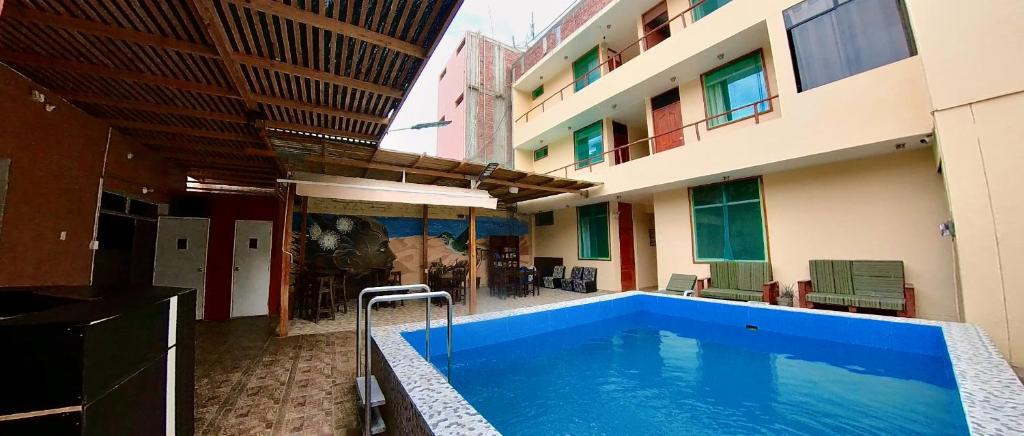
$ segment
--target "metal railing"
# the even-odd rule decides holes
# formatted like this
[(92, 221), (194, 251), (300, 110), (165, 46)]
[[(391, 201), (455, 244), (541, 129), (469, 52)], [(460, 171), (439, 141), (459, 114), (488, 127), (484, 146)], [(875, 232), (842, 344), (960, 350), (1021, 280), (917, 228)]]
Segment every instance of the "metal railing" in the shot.
[[(692, 127), (697, 141), (701, 140), (700, 125), (707, 124), (706, 130), (710, 130), (745, 120), (753, 118), (755, 124), (759, 124), (762, 115), (775, 110), (772, 101), (778, 99), (778, 94), (758, 101), (687, 124), (672, 130), (614, 147), (598, 155), (575, 161), (568, 165), (554, 169), (542, 174), (547, 175), (560, 171), (564, 171), (565, 177), (569, 178), (569, 169), (576, 167), (575, 171), (586, 169), (592, 172), (594, 164), (603, 162), (608, 154), (619, 153), (621, 157), (631, 146), (646, 142), (656, 142), (661, 138), (668, 140), (679, 139), (681, 145), (685, 145), (685, 129)], [(753, 114), (725, 122), (714, 126), (709, 125), (711, 121), (727, 116), (735, 112), (745, 110), (753, 108)], [(762, 111), (759, 107), (767, 103), (768, 108)], [(678, 137), (670, 136), (679, 133)], [(654, 151), (652, 146), (652, 155)]]
[[(515, 119), (516, 124), (522, 120), (529, 123), (529, 115), (539, 109), (542, 114), (548, 102), (558, 96), (559, 102), (564, 101), (566, 90), (582, 82), (581, 90), (600, 78), (599, 76), (593, 80), (590, 79), (591, 74), (598, 71), (602, 71), (604, 67), (610, 66), (610, 70), (616, 69), (649, 49), (644, 43), (652, 35), (671, 25), (673, 21), (680, 20), (683, 28), (687, 28), (687, 21), (685, 16), (688, 12), (692, 15), (693, 10), (704, 4), (708, 0), (701, 0), (685, 10), (673, 16), (665, 22), (647, 32), (643, 36), (617, 51), (609, 49), (607, 59), (588, 71), (578, 79), (574, 80), (540, 102)], [(635, 48), (639, 51), (638, 55), (629, 58), (623, 57), (627, 52)]]
[(421, 285), (391, 286), (364, 289), (359, 295), (357, 310), (357, 331), (356, 335), (357, 349), (357, 382), (360, 372), (358, 345), (360, 340), (358, 332), (359, 326), (359, 312), (363, 310), (362, 305), (362, 299), (365, 294), (372, 293), (407, 291), (419, 291), (411, 293), (376, 296), (370, 299), (366, 307), (365, 322), (364, 328), (366, 341), (364, 355), (365, 364), (363, 374), (364, 435), (369, 436), (372, 431), (372, 410), (373, 406), (371, 385), (372, 363), (372, 316), (371, 311), (375, 304), (413, 300), (425, 300), (426, 311), (425, 330), (425, 359), (430, 364), (430, 334), (431, 324), (430, 309), (433, 298), (445, 298), (447, 305), (447, 366), (446, 377), (450, 384), (451, 377), (452, 331), (452, 298), (448, 292), (440, 291), (431, 291), (427, 285)]

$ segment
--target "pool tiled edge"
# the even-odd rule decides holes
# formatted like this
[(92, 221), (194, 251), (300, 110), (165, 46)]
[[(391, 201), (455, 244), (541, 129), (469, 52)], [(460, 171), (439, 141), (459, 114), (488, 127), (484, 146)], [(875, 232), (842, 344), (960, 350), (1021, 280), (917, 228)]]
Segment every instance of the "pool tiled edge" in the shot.
[[(984, 331), (976, 325), (916, 319), (900, 319), (880, 316), (828, 311), (827, 315), (941, 327), (947, 346), (971, 433), (977, 435), (1011, 435), (1024, 434), (1024, 387)], [(441, 435), (468, 434), (501, 434), (456, 391), (434, 367), (430, 364), (402, 337), (400, 333), (422, 329), (422, 322), (374, 329), (375, 359), (386, 359), (388, 365), (374, 365), (376, 374), (380, 368), (387, 368), (385, 377), (400, 384), (401, 392), (392, 387), (393, 394), (404, 394), (412, 409), (403, 407), (399, 414), (418, 413), (419, 417), (405, 416), (391, 418), (409, 424), (414, 422), (425, 423), (431, 433)], [(532, 307), (455, 318), (455, 325), (564, 308), (641, 295), (675, 299), (691, 299), (685, 297), (633, 291)], [(707, 303), (739, 306), (767, 310), (793, 311), (823, 315), (822, 311), (714, 300), (699, 300)], [(445, 325), (437, 321), (432, 326)]]

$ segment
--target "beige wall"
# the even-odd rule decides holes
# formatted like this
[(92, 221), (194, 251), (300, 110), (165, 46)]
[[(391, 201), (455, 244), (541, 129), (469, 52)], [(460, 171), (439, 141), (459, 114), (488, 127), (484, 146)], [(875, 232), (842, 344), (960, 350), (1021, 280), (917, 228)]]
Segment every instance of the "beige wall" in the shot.
[(541, 257), (560, 257), (567, 268), (567, 273), (575, 266), (596, 267), (598, 271), (597, 283), (600, 290), (621, 291), (621, 276), (619, 256), (618, 218), (615, 213), (617, 206), (614, 202), (609, 204), (609, 231), (611, 260), (580, 260), (578, 255), (577, 216), (575, 207), (565, 207), (554, 210), (555, 225), (549, 226), (533, 227), (535, 255)]
[(657, 254), (656, 246), (650, 244), (649, 231), (654, 228), (653, 206), (641, 203), (634, 203), (634, 237), (636, 268), (637, 285), (639, 289), (658, 288)]
[[(937, 226), (948, 218), (941, 177), (935, 170), (932, 153), (928, 148), (876, 157), (764, 175), (762, 179), (770, 255), (774, 278), (783, 286), (808, 279), (807, 260), (819, 258), (900, 260), (905, 262), (907, 280), (916, 286), (919, 317), (956, 321), (957, 313), (953, 276), (952, 242), (938, 234)], [(692, 253), (692, 230), (688, 189), (678, 189), (654, 195), (659, 284), (664, 287), (672, 273), (693, 273), (703, 277), (709, 274), (708, 264), (694, 263)]]
[(1020, 146), (1024, 131), (1020, 118), (1024, 113), (1024, 92), (936, 112), (936, 129), (948, 194), (955, 225), (959, 272), (965, 319), (983, 326), (1015, 365), (1024, 366), (1024, 268), (1024, 236), (1018, 227), (1024, 220), (1024, 203), (1020, 190), (1020, 165), (1024, 160), (1024, 149)]

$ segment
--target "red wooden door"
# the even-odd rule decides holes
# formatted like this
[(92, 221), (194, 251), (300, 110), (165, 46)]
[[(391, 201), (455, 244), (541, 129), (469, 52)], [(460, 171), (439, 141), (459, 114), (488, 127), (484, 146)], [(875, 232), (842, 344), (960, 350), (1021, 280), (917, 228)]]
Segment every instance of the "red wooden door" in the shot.
[(682, 137), (683, 133), (681, 129), (682, 125), (681, 107), (679, 100), (654, 110), (652, 114), (655, 138), (654, 141), (654, 153), (662, 152), (683, 145), (683, 141)]
[[(616, 165), (630, 161), (630, 155), (629, 148), (624, 146), (629, 145), (628, 134), (628, 129), (626, 125), (617, 122), (613, 122), (613, 146), (617, 148), (614, 153)], [(623, 147), (620, 149), (617, 147)]]
[(623, 290), (636, 290), (637, 286), (636, 279), (635, 254), (634, 249), (634, 235), (632, 205), (628, 203), (618, 203), (619, 214), (618, 218), (619, 228), (620, 248), (621, 270), (621, 284)]
[(662, 2), (645, 13), (642, 18), (644, 23), (644, 34), (645, 32), (644, 42), (645, 50), (649, 50), (669, 37), (671, 33), (668, 23), (668, 14), (666, 2)]

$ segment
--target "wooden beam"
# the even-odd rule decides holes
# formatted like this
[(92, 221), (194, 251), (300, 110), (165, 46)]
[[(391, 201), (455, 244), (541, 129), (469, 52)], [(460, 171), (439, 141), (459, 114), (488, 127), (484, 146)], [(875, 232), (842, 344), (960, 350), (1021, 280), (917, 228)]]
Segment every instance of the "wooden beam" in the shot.
[[(387, 164), (343, 158), (325, 158), (311, 155), (306, 157), (306, 162), (323, 163), (369, 169), (385, 170), (395, 172), (403, 172), (457, 180), (466, 180), (475, 179), (475, 177), (451, 172), (442, 171), (418, 168), (412, 168)], [(528, 189), (562, 193), (569, 193), (578, 194), (582, 191), (577, 189), (558, 188), (511, 182), (495, 179), (488, 179), (485, 183), (504, 186), (513, 186), (522, 189)]]
[(218, 56), (216, 50), (207, 46), (173, 38), (169, 38), (149, 33), (72, 17), (47, 13), (40, 10), (26, 8), (19, 6), (13, 6), (4, 11), (4, 17), (51, 27), (84, 33), (164, 49), (171, 49), (186, 53), (210, 57)]
[(265, 124), (267, 128), (283, 130), (290, 130), (339, 137), (356, 139), (368, 141), (378, 141), (377, 136), (344, 130), (298, 124), (279, 121), (267, 121)]
[(158, 148), (159, 151), (172, 150), (183, 152), (207, 152), (233, 154), (237, 155), (254, 156), (249, 153), (247, 148), (218, 147), (214, 147), (202, 145), (170, 144), (157, 141), (138, 140), (145, 145)]
[(428, 284), (428, 276), (427, 271), (429, 259), (428, 258), (428, 241), (429, 219), (429, 205), (422, 205), (422, 212), (421, 253), (421, 283)]
[(185, 116), (229, 122), (247, 124), (248, 120), (244, 116), (219, 112), (211, 112), (161, 104), (105, 97), (70, 91), (56, 91), (63, 97), (74, 102), (94, 104), (164, 114)]
[(421, 46), (336, 19), (271, 0), (225, 0), (229, 3), (260, 10), (284, 18), (292, 19), (298, 23), (303, 23), (346, 36), (362, 40), (385, 48), (403, 53), (424, 60), (427, 56), (427, 50)]
[(291, 241), (292, 213), (293, 209), (295, 192), (294, 185), (289, 183), (285, 187), (287, 192), (285, 196), (285, 203), (282, 207), (281, 228), (281, 233), (280, 237), (281, 245), (281, 274), (279, 308), (278, 333), (278, 337), (284, 337), (288, 335), (289, 323), (289, 316), (290, 272), (292, 256), (290, 251), (291, 247)]
[(319, 114), (369, 122), (379, 124), (386, 124), (390, 121), (385, 117), (381, 117), (355, 112), (342, 110), (320, 105), (276, 97), (258, 95), (253, 98), (258, 102), (267, 105), (274, 105), (286, 108), (316, 113)]
[(406, 93), (402, 90), (381, 85), (366, 81), (359, 80), (316, 69), (298, 66), (285, 62), (239, 53), (233, 51), (230, 55), (234, 61), (255, 67), (263, 68), (302, 77), (364, 90), (377, 94), (398, 99), (402, 99)]
[(477, 212), (476, 208), (470, 206), (469, 210), (468, 239), (469, 244), (468, 253), (469, 272), (468, 276), (469, 284), (469, 293), (468, 297), (469, 315), (477, 314), (477, 243), (476, 232), (477, 228), (476, 224)]
[(11, 63), (55, 69), (70, 73), (86, 74), (153, 85), (229, 98), (240, 98), (238, 94), (233, 90), (206, 84), (125, 70), (116, 69), (98, 65), (79, 62), (32, 54), (15, 52), (5, 49), (0, 49), (0, 59)]
[(232, 51), (228, 43), (228, 38), (220, 20), (212, 8), (212, 1), (202, 0), (191, 0), (214, 44), (220, 60), (224, 63), (230, 79), (236, 91), (245, 102), (248, 110), (256, 110), (256, 105), (251, 96), (248, 85), (243, 76), (240, 65), (233, 61), (231, 57)]
[(105, 120), (114, 127), (143, 130), (158, 132), (178, 134), (218, 139), (257, 142), (261, 139), (256, 136), (244, 134), (225, 132), (220, 132), (180, 127), (163, 125), (149, 123), (109, 119)]

